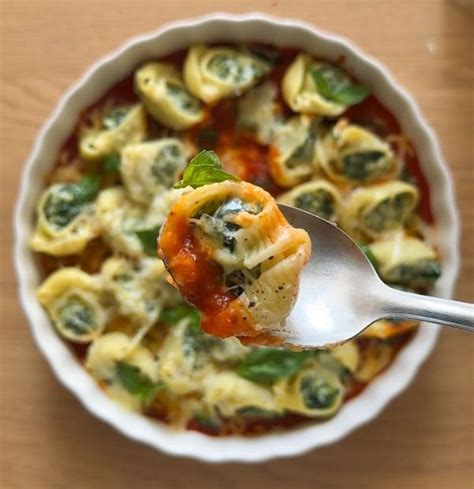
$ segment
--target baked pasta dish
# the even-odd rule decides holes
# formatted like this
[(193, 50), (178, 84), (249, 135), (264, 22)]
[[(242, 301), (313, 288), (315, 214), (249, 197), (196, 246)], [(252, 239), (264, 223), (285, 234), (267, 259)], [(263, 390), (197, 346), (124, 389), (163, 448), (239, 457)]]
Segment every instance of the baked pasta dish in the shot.
[[(220, 43), (211, 45), (198, 44), (159, 59), (150, 60), (100, 95), (92, 106), (84, 108), (70, 137), (65, 141), (37, 199), (35, 229), (30, 241), (43, 277), (36, 294), (53, 327), (106, 394), (121, 405), (179, 429), (191, 429), (217, 436), (235, 434), (256, 435), (334, 416), (338, 410), (386, 368), (415, 331), (417, 322), (384, 320), (374, 323), (359, 337), (337, 348), (311, 351), (293, 351), (272, 347), (252, 347), (260, 333), (242, 321), (232, 321), (235, 337), (225, 338), (217, 319), (229, 318), (236, 311), (256, 324), (271, 327), (292, 308), (299, 273), (309, 253), (306, 233), (286, 225), (272, 199), (307, 211), (339, 225), (357, 241), (388, 285), (427, 294), (440, 274), (439, 255), (433, 244), (434, 224), (429, 206), (429, 190), (418, 164), (417, 155), (395, 118), (360, 81), (353, 78), (342, 59), (326, 60), (296, 49), (257, 44), (235, 45)], [(176, 245), (186, 240), (189, 227), (177, 221), (184, 215), (206, 247), (212, 263), (200, 263), (192, 249)], [(158, 235), (172, 274), (172, 279), (157, 252)], [(182, 297), (204, 309), (203, 316)], [(189, 253), (177, 259), (181, 249)]]

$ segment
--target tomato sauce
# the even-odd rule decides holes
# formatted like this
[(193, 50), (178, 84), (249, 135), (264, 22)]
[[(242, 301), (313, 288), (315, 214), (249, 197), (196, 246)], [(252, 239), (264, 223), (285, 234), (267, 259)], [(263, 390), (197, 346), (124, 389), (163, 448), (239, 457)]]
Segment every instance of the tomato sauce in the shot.
[[(236, 127), (236, 99), (229, 99), (210, 107), (206, 120), (185, 133), (198, 149), (214, 149), (221, 158), (225, 168), (245, 180), (263, 187), (276, 197), (282, 190), (272, 179), (269, 170), (269, 148), (259, 144), (247, 134)], [(221, 316), (220, 320), (234, 321), (234, 297), (227, 293), (220, 278), (221, 270), (205, 256), (205, 252), (198, 247), (186, 224), (180, 224), (178, 235), (167, 237), (170, 246), (175, 246), (176, 266), (180, 267), (173, 277), (178, 284), (185, 275), (187, 286), (184, 296), (206, 313), (202, 326), (204, 330), (219, 336), (222, 331), (216, 330), (206, 318)], [(74, 130), (62, 146), (56, 167), (69, 164), (78, 158), (78, 144), (81, 128), (87, 124), (93, 112), (108, 103), (119, 104), (137, 103), (132, 73), (112, 86), (92, 105), (81, 112)], [(391, 112), (374, 96), (370, 96), (365, 101), (348, 109), (343, 116), (372, 130), (381, 136), (403, 136), (401, 127)], [(305, 416), (290, 414), (275, 419), (247, 418), (240, 417), (237, 429), (233, 421), (225, 421), (219, 429), (201, 425), (197, 420), (190, 421), (188, 427), (211, 435), (220, 435), (232, 433), (258, 434), (273, 429), (287, 429), (311, 420)], [(39, 254), (39, 264), (43, 274), (47, 275), (61, 266), (78, 266), (91, 273), (96, 273), (104, 259), (110, 255), (110, 249), (100, 240), (91, 243), (83, 254), (75, 257), (55, 257)], [(416, 153), (412, 147), (404, 156), (404, 165), (409, 176), (416, 184), (420, 192), (419, 210), (422, 218), (429, 223), (433, 223), (428, 184), (421, 170)], [(277, 48), (252, 42), (249, 47), (258, 51), (267, 51), (276, 61), (274, 68), (266, 77), (279, 87), (284, 73), (300, 50), (293, 48)], [(181, 70), (187, 50), (180, 50), (160, 58), (161, 61), (172, 63)], [(361, 393), (367, 384), (353, 381), (347, 388), (345, 400), (349, 400)], [(168, 423), (167, 413), (158, 407), (146, 414)], [(77, 357), (83, 362), (87, 346), (70, 344)], [(411, 332), (403, 334), (394, 348), (395, 355), (412, 336)], [(276, 99), (281, 102), (283, 116), (291, 116), (291, 111), (284, 103), (279, 89)], [(152, 119), (148, 117), (151, 138), (161, 130)], [(245, 325), (239, 324), (235, 332), (245, 332)], [(187, 245), (178, 250), (179, 238)], [(360, 346), (364, 348), (365, 339), (360, 339)], [(338, 63), (343, 64), (345, 59), (339, 59)]]
[(223, 281), (224, 274), (221, 266), (209, 258), (209, 255), (197, 241), (184, 215), (171, 211), (168, 216), (167, 222), (161, 232), (159, 244), (164, 257), (172, 257), (165, 261), (168, 268), (183, 297), (202, 312), (202, 329), (207, 332), (216, 336), (225, 337), (232, 335), (248, 335), (253, 333), (251, 318), (245, 313), (236, 298), (226, 291)]

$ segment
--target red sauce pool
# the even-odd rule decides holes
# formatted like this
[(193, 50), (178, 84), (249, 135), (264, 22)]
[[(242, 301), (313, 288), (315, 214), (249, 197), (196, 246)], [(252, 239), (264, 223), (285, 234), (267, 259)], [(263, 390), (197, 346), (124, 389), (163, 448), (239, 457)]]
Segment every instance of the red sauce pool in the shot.
[[(224, 100), (210, 109), (208, 120), (186, 132), (198, 146), (214, 149), (222, 159), (224, 166), (246, 180), (261, 186), (276, 196), (283, 190), (271, 179), (268, 167), (268, 148), (257, 143), (246, 134), (238, 132), (235, 127), (236, 105), (235, 100)], [(400, 125), (390, 111), (373, 96), (369, 96), (365, 101), (348, 109), (343, 116), (372, 130), (381, 136), (402, 135)], [(79, 129), (94, 110), (111, 101), (115, 104), (129, 104), (137, 101), (134, 91), (133, 73), (115, 84), (91, 106), (82, 111), (74, 131), (62, 146), (61, 153), (68, 155), (67, 161), (71, 161), (78, 156), (78, 145)], [(405, 155), (405, 169), (418, 187), (420, 192), (419, 214), (427, 223), (434, 223), (430, 205), (430, 191), (426, 180), (421, 170), (415, 150)], [(305, 422), (316, 421), (299, 415), (290, 414), (280, 418), (271, 420), (248, 418), (239, 432), (251, 435), (261, 433), (273, 429), (285, 429)], [(277, 50), (271, 47), (254, 43), (248, 45), (254, 48), (273, 51), (277, 58), (277, 63), (267, 77), (280, 86), (281, 79), (286, 69), (300, 50), (292, 48), (281, 48)], [(191, 420), (188, 427), (211, 435), (220, 435), (233, 432), (225, 422), (223, 429), (217, 430), (200, 424), (195, 420)], [(45, 275), (63, 264), (59, 258), (47, 257), (39, 261)], [(171, 62), (180, 70), (186, 54), (184, 49), (161, 58), (162, 61)], [(347, 387), (346, 401), (358, 395), (365, 389), (365, 383), (354, 383)], [(86, 348), (82, 345), (70, 345), (80, 361), (84, 360)], [(394, 349), (395, 355), (410, 338), (412, 333), (402, 334)], [(158, 410), (146, 414), (153, 417), (167, 422), (167, 416)], [(212, 273), (205, 264), (199, 263), (201, 278)], [(208, 141), (199, 141), (200, 135), (206, 130), (211, 136)], [(190, 242), (188, 258), (196, 259), (197, 254), (191, 249), (194, 245)], [(208, 292), (224, 297), (221, 289)], [(292, 112), (283, 104), (283, 112), (288, 115)], [(149, 123), (152, 130), (157, 124), (149, 118)], [(58, 158), (57, 166), (68, 164)], [(360, 344), (363, 348), (365, 339), (361, 339)], [(81, 266), (80, 256), (76, 263)], [(281, 92), (277, 94), (281, 101)], [(337, 62), (345, 63), (343, 59)]]

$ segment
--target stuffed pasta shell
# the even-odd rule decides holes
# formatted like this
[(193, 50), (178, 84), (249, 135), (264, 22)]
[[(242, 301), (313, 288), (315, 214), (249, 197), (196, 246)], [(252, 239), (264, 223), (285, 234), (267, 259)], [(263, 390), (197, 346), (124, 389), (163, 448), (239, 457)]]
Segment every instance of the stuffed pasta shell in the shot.
[(156, 195), (162, 193), (176, 182), (186, 165), (187, 161), (187, 152), (182, 142), (175, 138), (164, 138), (159, 140), (130, 145), (124, 148), (121, 154), (120, 172), (125, 186), (133, 200), (139, 203), (145, 204), (152, 200)]
[(323, 417), (329, 416), (337, 412), (343, 400), (344, 394), (344, 387), (339, 378), (337, 373), (314, 362), (301, 369), (297, 374), (290, 378), (279, 382), (274, 387), (275, 392), (279, 402), (280, 406), (289, 411), (310, 416)]
[(87, 160), (100, 160), (111, 154), (117, 154), (126, 145), (140, 142), (146, 138), (147, 124), (144, 108), (140, 103), (132, 106), (116, 106), (111, 108), (103, 117), (97, 128), (86, 128), (80, 138), (79, 148), (81, 157)]
[(135, 83), (136, 91), (146, 108), (153, 118), (164, 126), (176, 130), (184, 130), (202, 121), (205, 116), (205, 109), (202, 103), (190, 93), (184, 84), (181, 75), (173, 65), (160, 62), (152, 62), (145, 65), (135, 72)]
[(101, 270), (104, 291), (108, 292), (113, 297), (113, 301), (117, 306), (119, 313), (133, 319), (138, 325), (147, 325), (156, 322), (169, 294), (166, 285), (166, 272), (162, 261), (156, 258), (146, 258), (139, 262), (133, 262), (125, 258), (113, 257), (105, 261)]
[(415, 289), (425, 289), (430, 286), (438, 279), (441, 274), (440, 266), (437, 254), (433, 248), (418, 238), (412, 237), (400, 232), (393, 236), (372, 243), (369, 248), (376, 260), (378, 273), (384, 281), (391, 284), (395, 284)]
[(296, 207), (316, 215), (325, 219), (335, 221), (338, 217), (341, 205), (341, 196), (339, 190), (333, 185), (325, 180), (314, 180), (299, 185), (287, 192), (279, 196), (277, 200), (282, 203)]
[(343, 83), (348, 84), (351, 80), (343, 71), (327, 63), (316, 62), (311, 56), (305, 53), (300, 53), (287, 69), (282, 80), (282, 94), (285, 101), (293, 111), (309, 114), (328, 116), (336, 116), (341, 114), (346, 110), (347, 105), (330, 99), (324, 96), (319, 89), (313, 75), (314, 71), (326, 73), (333, 79), (337, 76), (341, 85)]
[(238, 414), (244, 414), (250, 410), (275, 414), (281, 413), (283, 410), (279, 405), (275, 396), (269, 388), (261, 386), (239, 376), (235, 373), (231, 371), (221, 372), (209, 378), (205, 385), (204, 392), (204, 403), (226, 418)]
[(293, 306), (298, 292), (299, 275), (310, 254), (310, 241), (306, 231), (292, 228), (281, 213), (272, 197), (264, 190), (244, 182), (225, 181), (221, 183), (207, 185), (187, 193), (173, 206), (161, 230), (159, 240), (159, 251), (175, 283), (185, 299), (196, 306), (203, 314), (202, 326), (204, 330), (217, 336), (253, 337), (262, 333), (277, 334)]
[(393, 177), (398, 169), (398, 162), (389, 144), (368, 130), (354, 124), (350, 124), (343, 118), (316, 142), (316, 158), (318, 164), (329, 178), (337, 183), (356, 184), (365, 184)]
[(97, 213), (97, 219), (105, 240), (114, 251), (120, 252), (133, 257), (139, 258), (145, 255), (144, 249), (137, 234), (137, 231), (147, 228), (146, 221), (146, 208), (136, 204), (128, 198), (125, 189), (118, 187), (113, 187), (104, 190), (100, 193), (96, 203)]
[(76, 254), (82, 251), (90, 240), (97, 236), (99, 232), (98, 226), (96, 225), (94, 200), (99, 186), (98, 180), (86, 177), (77, 183), (65, 183), (55, 184), (47, 188), (43, 193), (39, 201), (37, 209), (37, 222), (36, 229), (30, 244), (35, 251), (43, 252), (51, 255), (60, 256)]
[(87, 343), (98, 337), (102, 332), (108, 318), (108, 312), (101, 302), (101, 290), (97, 279), (75, 267), (65, 267), (52, 274), (42, 283), (37, 292), (38, 299), (50, 316), (56, 329), (61, 336), (71, 341), (79, 343)]
[(277, 89), (271, 82), (266, 82), (248, 91), (248, 92), (239, 99), (237, 107), (238, 112), (237, 121), (237, 128), (250, 132), (260, 144), (270, 144), (276, 131), (281, 123), (280, 118), (280, 113), (281, 109), (279, 105), (276, 101)]
[(309, 178), (314, 170), (315, 145), (317, 137), (318, 121), (307, 116), (303, 115), (293, 117), (275, 129), (269, 151), (268, 161), (270, 172), (274, 180), (282, 187), (290, 187), (296, 185)]
[(133, 343), (133, 339), (122, 332), (108, 332), (95, 340), (88, 349), (85, 364), (86, 368), (101, 385), (110, 397), (120, 402), (122, 406), (130, 410), (139, 411), (144, 405), (148, 405), (153, 399), (160, 387), (157, 360), (147, 348)]
[(393, 231), (403, 226), (415, 210), (419, 199), (419, 193), (417, 187), (402, 181), (390, 181), (390, 182), (358, 188), (352, 192), (346, 201), (342, 225), (348, 232), (359, 231), (369, 236), (376, 237), (386, 232)]
[(223, 98), (238, 95), (258, 82), (271, 66), (265, 61), (249, 53), (226, 47), (208, 47), (199, 43), (189, 49), (184, 63), (183, 74), (185, 82), (192, 94), (206, 103), (214, 103)]
[(198, 328), (193, 327), (187, 320), (183, 319), (175, 325), (167, 336), (160, 351), (159, 368), (159, 375), (172, 391), (180, 395), (184, 395), (201, 390), (206, 379), (216, 374), (216, 369), (211, 361), (210, 350), (216, 339), (205, 334)]

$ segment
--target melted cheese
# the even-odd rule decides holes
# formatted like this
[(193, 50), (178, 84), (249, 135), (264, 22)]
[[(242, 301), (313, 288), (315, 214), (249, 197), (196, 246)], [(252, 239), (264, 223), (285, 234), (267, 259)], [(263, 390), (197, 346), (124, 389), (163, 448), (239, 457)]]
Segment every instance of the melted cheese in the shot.
[(232, 416), (247, 408), (254, 408), (277, 413), (282, 411), (270, 389), (258, 385), (250, 381), (240, 377), (232, 371), (218, 373), (209, 377), (204, 386), (204, 394), (203, 401), (206, 405), (216, 408), (219, 413), (226, 417)]
[(88, 371), (93, 375), (95, 379), (101, 382), (109, 396), (118, 401), (123, 407), (133, 410), (140, 410), (143, 404), (142, 400), (137, 396), (129, 392), (121, 383), (117, 373), (117, 362), (122, 361), (131, 366), (138, 368), (140, 372), (153, 382), (157, 382), (159, 378), (157, 361), (149, 350), (141, 346), (132, 346), (131, 339), (125, 334), (118, 332), (111, 332), (104, 335), (94, 341), (88, 350), (85, 365)]
[(266, 82), (261, 85), (251, 90), (240, 98), (238, 102), (238, 112), (237, 123), (238, 127), (251, 132), (259, 143), (264, 144), (269, 144), (273, 139), (275, 132), (281, 123), (280, 118), (280, 106), (275, 102), (277, 91), (275, 85), (270, 82)]
[(173, 138), (165, 138), (158, 140), (126, 146), (121, 155), (121, 162), (120, 171), (126, 188), (132, 199), (141, 204), (146, 204), (156, 196), (162, 194), (178, 180), (187, 163), (187, 157), (185, 147), (179, 139)]
[(117, 125), (110, 129), (86, 129), (81, 138), (79, 146), (81, 157), (87, 160), (97, 160), (102, 159), (108, 155), (119, 152), (125, 145), (139, 142), (145, 139), (147, 127), (144, 108), (140, 105), (134, 105)]

